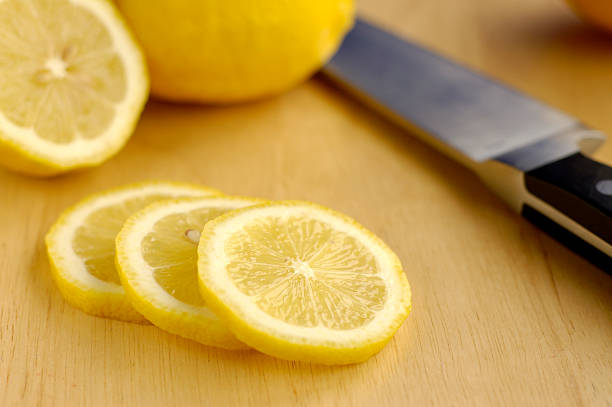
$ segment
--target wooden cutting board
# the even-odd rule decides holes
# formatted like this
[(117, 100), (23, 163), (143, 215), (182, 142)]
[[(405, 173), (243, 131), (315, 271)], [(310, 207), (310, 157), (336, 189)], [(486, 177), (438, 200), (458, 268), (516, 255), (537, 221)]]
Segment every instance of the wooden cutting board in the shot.
[[(510, 211), (470, 173), (353, 101), (317, 77), (285, 95), (263, 102), (226, 108), (149, 104), (131, 143), (118, 156), (100, 168), (48, 180), (38, 180), (0, 171), (0, 405), (5, 406), (123, 406), (393, 406), (507, 405), (526, 406), (612, 405), (612, 279), (555, 242)], [(312, 200), (348, 213), (379, 234), (399, 254), (414, 289), (413, 313), (383, 352), (363, 364), (345, 367), (326, 367), (280, 361), (255, 352), (235, 353), (213, 349), (164, 333), (156, 328), (90, 317), (66, 305), (50, 278), (42, 241), (43, 236), (61, 210), (87, 194), (124, 183), (149, 179), (170, 179), (204, 183), (234, 194)], [(490, 74), (579, 117), (612, 135), (612, 39), (579, 23), (561, 2), (550, 0), (364, 0), (359, 3), (365, 17)], [(597, 157), (612, 164), (612, 143), (606, 144)]]

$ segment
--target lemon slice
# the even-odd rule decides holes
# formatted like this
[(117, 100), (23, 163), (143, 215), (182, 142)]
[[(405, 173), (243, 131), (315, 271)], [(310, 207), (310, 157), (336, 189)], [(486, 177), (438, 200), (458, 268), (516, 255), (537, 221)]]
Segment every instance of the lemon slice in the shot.
[(220, 192), (209, 188), (186, 184), (162, 182), (150, 182), (131, 185), (93, 195), (64, 212), (50, 230), (45, 239), (53, 277), (67, 302), (89, 314), (129, 321), (146, 321), (143, 317), (133, 309), (125, 294), (115, 267), (115, 238), (127, 217), (157, 200), (214, 195)]
[(158, 202), (149, 206), (128, 219), (116, 240), (118, 270), (120, 278), (135, 309), (157, 326), (169, 332), (209, 345), (232, 349), (247, 348), (235, 338), (226, 327), (205, 304), (198, 291), (197, 267), (197, 248), (201, 231), (208, 221), (226, 212), (239, 208), (265, 202), (257, 199), (233, 197), (219, 197), (215, 198), (197, 198)]
[(209, 307), (225, 322), (238, 339), (258, 350), (280, 358), (330, 364), (346, 364), (365, 360), (383, 347), (409, 314), (411, 303), (410, 287), (397, 257), (381, 240), (347, 216), (311, 203), (294, 201), (281, 201), (237, 210), (214, 219), (205, 226), (200, 240), (198, 268), (201, 294)]
[(132, 132), (148, 95), (148, 78), (142, 54), (111, 2), (104, 0), (2, 0), (0, 4), (0, 164), (17, 171), (39, 175), (51, 175), (79, 167), (96, 165), (107, 159), (122, 147)]

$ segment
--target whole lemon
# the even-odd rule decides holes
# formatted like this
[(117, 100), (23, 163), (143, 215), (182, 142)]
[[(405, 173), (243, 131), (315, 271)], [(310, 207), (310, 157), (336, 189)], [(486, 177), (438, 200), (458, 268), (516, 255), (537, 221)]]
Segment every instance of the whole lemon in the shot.
[(578, 15), (602, 28), (612, 31), (612, 0), (568, 0), (568, 2)]
[(145, 50), (150, 72), (152, 93), (159, 98), (176, 101), (215, 103), (228, 103), (254, 99), (281, 92), (306, 79), (331, 57), (352, 25), (354, 14), (354, 0), (115, 0)]

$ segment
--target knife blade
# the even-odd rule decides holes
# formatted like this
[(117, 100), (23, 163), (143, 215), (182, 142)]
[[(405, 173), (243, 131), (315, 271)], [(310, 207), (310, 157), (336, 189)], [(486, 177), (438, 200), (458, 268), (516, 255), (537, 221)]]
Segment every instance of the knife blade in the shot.
[(339, 50), (323, 69), (322, 73), (440, 150), (473, 170), (494, 191), (531, 222), (608, 273), (612, 274), (612, 168), (587, 157), (606, 140), (602, 133), (587, 126), (575, 118), (481, 74), (372, 25), (358, 18), (354, 27), (347, 35)]

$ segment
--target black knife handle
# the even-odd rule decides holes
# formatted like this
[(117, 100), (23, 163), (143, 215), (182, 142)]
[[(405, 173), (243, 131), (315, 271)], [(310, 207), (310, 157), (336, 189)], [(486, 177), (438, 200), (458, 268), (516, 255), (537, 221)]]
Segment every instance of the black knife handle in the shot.
[(565, 158), (532, 170), (525, 174), (525, 186), (528, 192), (554, 208), (583, 227), (608, 244), (612, 244), (612, 168), (589, 158), (579, 152)]
[(568, 248), (581, 256), (608, 274), (612, 275), (612, 257), (585, 241), (537, 210), (528, 204), (524, 204), (521, 213), (524, 218)]

